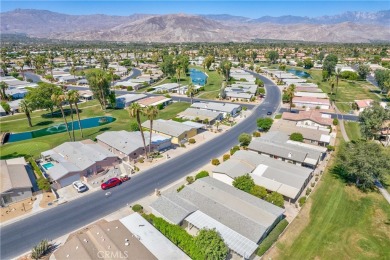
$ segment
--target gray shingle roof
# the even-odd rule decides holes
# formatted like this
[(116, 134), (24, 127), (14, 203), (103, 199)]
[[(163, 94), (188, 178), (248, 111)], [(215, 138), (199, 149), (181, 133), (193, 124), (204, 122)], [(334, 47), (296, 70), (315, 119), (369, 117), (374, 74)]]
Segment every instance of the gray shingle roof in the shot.
[(221, 116), (221, 112), (217, 112), (209, 110), (203, 109), (190, 108), (192, 107), (188, 108), (184, 111), (177, 115), (191, 120), (194, 119), (198, 117), (200, 121), (201, 120), (207, 119), (210, 121), (214, 120), (219, 117)]
[(270, 154), (275, 156), (292, 160), (302, 163), (307, 159), (311, 159), (316, 161), (321, 157), (321, 152), (319, 149), (309, 148), (310, 145), (306, 145), (306, 147), (297, 143), (289, 142), (287, 134), (281, 132), (273, 131), (261, 137), (252, 140), (248, 147), (249, 150)]
[[(176, 196), (196, 206), (199, 210), (228, 227), (256, 243), (258, 242), (267, 230), (276, 220), (279, 216), (283, 214), (284, 210), (265, 201), (257, 198), (233, 187), (210, 177), (206, 177), (198, 180), (194, 183), (187, 186), (178, 193), (174, 193), (170, 196)], [(170, 212), (174, 209), (175, 205), (171, 204), (164, 208), (162, 206), (158, 212), (163, 216), (167, 215), (170, 216)], [(166, 195), (163, 194), (155, 203), (151, 205), (152, 208), (161, 203)]]
[(256, 184), (264, 187), (269, 190), (276, 191), (290, 198), (296, 198), (299, 194), (299, 192), (304, 185), (306, 181), (310, 176), (312, 170), (307, 168), (291, 164), (249, 151), (239, 150), (229, 159), (218, 166), (212, 171), (215, 173), (225, 174), (233, 178), (241, 176), (249, 172)]
[[(153, 130), (173, 137), (177, 137), (188, 131), (189, 131), (194, 128), (176, 121), (159, 119), (153, 121)], [(150, 121), (148, 120), (143, 123), (142, 122), (142, 127), (148, 128), (149, 130), (150, 126)]]
[(230, 113), (235, 109), (239, 109), (240, 107), (240, 105), (236, 104), (226, 103), (208, 102), (198, 102), (193, 104), (192, 103), (191, 107), (201, 109), (205, 109), (223, 112), (226, 113)]

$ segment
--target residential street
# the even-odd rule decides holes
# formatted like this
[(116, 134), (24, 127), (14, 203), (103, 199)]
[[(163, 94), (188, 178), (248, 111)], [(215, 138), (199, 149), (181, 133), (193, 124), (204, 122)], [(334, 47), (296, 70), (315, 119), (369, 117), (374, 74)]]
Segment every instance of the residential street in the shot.
[(8, 259), (15, 257), (28, 251), (42, 239), (54, 239), (81, 227), (107, 215), (133, 202), (153, 193), (155, 189), (163, 187), (185, 176), (207, 163), (213, 158), (221, 155), (238, 143), (237, 137), (243, 132), (252, 133), (256, 128), (256, 118), (263, 116), (269, 111), (275, 112), (279, 106), (281, 99), (281, 94), (279, 88), (267, 78), (257, 75), (264, 81), (267, 92), (266, 97), (262, 104), (255, 108), (255, 111), (248, 117), (231, 129), (210, 141), (178, 157), (171, 159), (165, 163), (148, 170), (117, 187), (110, 190), (111, 196), (105, 196), (106, 191), (98, 191), (88, 195), (8, 225), (0, 227), (1, 254), (0, 259)]

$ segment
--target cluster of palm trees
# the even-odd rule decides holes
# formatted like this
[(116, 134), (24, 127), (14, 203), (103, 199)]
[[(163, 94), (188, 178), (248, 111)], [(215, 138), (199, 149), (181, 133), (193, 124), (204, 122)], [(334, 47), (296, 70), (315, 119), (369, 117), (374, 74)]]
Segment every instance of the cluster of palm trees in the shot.
[(293, 84), (291, 84), (288, 88), (283, 90), (283, 92), (286, 96), (288, 100), (289, 106), (289, 107), (290, 113), (292, 108), (293, 103), (293, 99), (295, 95), (296, 86)]
[[(80, 118), (78, 106), (79, 94), (76, 90), (71, 90), (66, 93), (60, 92), (61, 93), (56, 93), (51, 96), (52, 101), (54, 102), (56, 106), (60, 108), (65, 125), (70, 141), (74, 141), (76, 140), (74, 130), (74, 124), (73, 105), (75, 106), (81, 137), (83, 137), (83, 133)], [(68, 103), (70, 107), (71, 123), (71, 125), (70, 123), (72, 133), (71, 135), (66, 117), (63, 106), (66, 103)]]
[[(146, 158), (149, 158), (149, 154), (151, 153), (152, 140), (153, 122), (157, 117), (159, 112), (158, 108), (156, 106), (152, 106), (142, 107), (137, 103), (132, 103), (128, 108), (128, 110), (130, 117), (136, 119), (137, 124), (140, 131), (144, 147), (145, 155)], [(146, 143), (143, 129), (141, 123), (141, 116), (146, 116), (148, 119), (150, 123), (149, 132), (150, 136), (149, 137), (149, 150), (147, 151), (146, 147)]]

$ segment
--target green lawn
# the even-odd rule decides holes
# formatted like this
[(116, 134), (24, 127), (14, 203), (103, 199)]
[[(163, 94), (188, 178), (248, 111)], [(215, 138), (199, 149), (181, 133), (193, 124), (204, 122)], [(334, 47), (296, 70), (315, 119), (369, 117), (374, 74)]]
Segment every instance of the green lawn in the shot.
[[(6, 144), (0, 147), (0, 159), (11, 158), (21, 156), (30, 155), (37, 157), (41, 152), (54, 147), (69, 140), (66, 132), (53, 135), (45, 136), (24, 141)], [(107, 110), (105, 114), (98, 106), (93, 106), (82, 110), (80, 117), (83, 118), (106, 115), (115, 117), (117, 120), (112, 123), (103, 126), (86, 129), (83, 130), (84, 134), (84, 139), (90, 139), (94, 140), (97, 135), (109, 130), (113, 131), (120, 130), (130, 130), (130, 122), (134, 122), (134, 119), (130, 119), (127, 110)], [(29, 128), (26, 120), (7, 122), (0, 122), (0, 126), (2, 130), (6, 128), (18, 130), (11, 130), (17, 132), (29, 131), (46, 127), (63, 122), (61, 118), (51, 119), (47, 119), (40, 117), (33, 118), (33, 128)], [(184, 110), (190, 106), (190, 103), (178, 102), (172, 104), (160, 111), (158, 118), (167, 119), (175, 118), (176, 114)], [(82, 140), (81, 135), (79, 131), (75, 131), (76, 140)], [(44, 126), (38, 124), (42, 122), (50, 122)], [(146, 121), (146, 118), (142, 116), (142, 121)], [(8, 121), (12, 119), (12, 117), (8, 117)], [(14, 117), (19, 118), (19, 114)]]
[(344, 123), (345, 129), (350, 140), (358, 140), (361, 138), (360, 127), (358, 122), (352, 122), (344, 121)]
[[(368, 99), (368, 98), (379, 101), (381, 99), (366, 86), (370, 83), (363, 81), (352, 81), (340, 79), (339, 82), (339, 86), (336, 91), (336, 86), (334, 92), (337, 92), (337, 94), (335, 93), (333, 98), (336, 100), (336, 106), (343, 112), (347, 112), (351, 110), (351, 106), (350, 103), (358, 99)], [(322, 82), (322, 70), (307, 70), (301, 69), (311, 74), (312, 79), (307, 80), (317, 84), (318, 84), (321, 89), (330, 96), (331, 91), (331, 87), (329, 82)]]
[(390, 259), (390, 208), (387, 202), (380, 193), (375, 192), (363, 193), (353, 186), (348, 186), (341, 180), (328, 171), (323, 177), (319, 186), (308, 200), (299, 215), (291, 224), (286, 232), (272, 250), (266, 255), (265, 259), (337, 259)]
[[(214, 99), (218, 96), (221, 86), (222, 86), (223, 76), (218, 74), (216, 71), (205, 71), (208, 76), (206, 85), (204, 86), (205, 90), (205, 91), (200, 92), (197, 96), (199, 98), (210, 99)], [(203, 68), (199, 67), (193, 67), (199, 70), (203, 71)]]

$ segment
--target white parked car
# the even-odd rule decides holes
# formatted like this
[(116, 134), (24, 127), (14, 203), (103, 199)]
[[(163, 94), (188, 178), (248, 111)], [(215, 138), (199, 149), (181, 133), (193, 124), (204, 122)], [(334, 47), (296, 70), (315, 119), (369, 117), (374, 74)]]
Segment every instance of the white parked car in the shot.
[(88, 190), (87, 186), (83, 183), (80, 181), (75, 181), (74, 183), (73, 181), (73, 186), (77, 191), (78, 192), (80, 193)]

